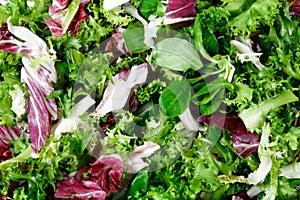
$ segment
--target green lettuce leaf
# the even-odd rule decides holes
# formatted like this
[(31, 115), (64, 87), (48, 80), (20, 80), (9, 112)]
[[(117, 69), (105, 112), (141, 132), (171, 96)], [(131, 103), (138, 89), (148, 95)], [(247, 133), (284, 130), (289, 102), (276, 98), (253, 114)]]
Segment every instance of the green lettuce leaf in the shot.
[(268, 99), (261, 103), (257, 105), (254, 105), (249, 108), (244, 110), (239, 113), (239, 116), (243, 121), (247, 129), (248, 130), (252, 131), (256, 128), (258, 128), (262, 126), (265, 120), (266, 115), (273, 109), (277, 108), (278, 107), (292, 102), (299, 101), (298, 97), (294, 95), (292, 91), (286, 91), (286, 92)]

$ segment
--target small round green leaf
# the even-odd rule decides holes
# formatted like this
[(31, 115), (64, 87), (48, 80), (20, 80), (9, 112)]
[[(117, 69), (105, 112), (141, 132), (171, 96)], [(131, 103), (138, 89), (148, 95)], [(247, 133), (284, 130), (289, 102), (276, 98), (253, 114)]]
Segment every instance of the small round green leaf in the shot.
[(133, 196), (137, 193), (143, 193), (147, 191), (149, 176), (148, 172), (146, 171), (142, 171), (137, 174), (132, 182), (130, 187), (129, 190), (129, 195)]
[(159, 104), (164, 113), (168, 116), (173, 117), (177, 116), (183, 113), (188, 107), (191, 100), (191, 87), (188, 81), (186, 80), (180, 80), (182, 81), (175, 82), (171, 84), (166, 88), (163, 91), (159, 99)]

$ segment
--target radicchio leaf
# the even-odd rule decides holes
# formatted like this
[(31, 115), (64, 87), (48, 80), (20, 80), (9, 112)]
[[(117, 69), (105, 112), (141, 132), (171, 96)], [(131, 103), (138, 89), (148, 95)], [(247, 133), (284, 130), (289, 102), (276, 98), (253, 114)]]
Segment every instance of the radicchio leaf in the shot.
[(19, 131), (17, 127), (10, 128), (5, 125), (1, 126), (0, 127), (0, 163), (11, 158), (12, 154), (9, 148), (8, 144), (11, 140), (15, 140), (19, 139)]
[(30, 50), (21, 42), (14, 38), (12, 34), (8, 29), (8, 28), (7, 24), (3, 24), (0, 29), (0, 50), (3, 50), (10, 53), (30, 53)]
[(232, 134), (231, 137), (232, 142), (234, 147), (241, 156), (245, 158), (251, 154), (252, 153), (258, 150), (259, 142), (259, 136), (255, 133), (250, 133), (246, 128), (243, 122), (239, 116), (235, 113), (227, 114), (217, 113), (219, 112), (215, 113), (211, 116), (202, 116), (200, 117), (200, 121), (212, 126), (215, 126), (219, 128), (223, 128), (225, 129)]
[(55, 72), (55, 68), (53, 71), (48, 69), (47, 70), (46, 63), (44, 63), (41, 65), (40, 65), (38, 69), (35, 69), (31, 64), (31, 59), (28, 57), (23, 57), (22, 60), (24, 67), (29, 74), (30, 74), (36, 85), (39, 85), (39, 89), (40, 88), (43, 95), (48, 96), (53, 90), (53, 88), (50, 83), (51, 81), (56, 82), (56, 73), (55, 76), (53, 79), (51, 77), (53, 72), (54, 74)]
[(114, 155), (102, 156), (95, 162), (83, 168), (75, 174), (75, 176), (61, 182), (57, 183), (57, 189), (55, 194), (55, 198), (60, 199), (96, 199), (103, 200), (107, 197), (112, 193), (116, 193), (120, 187), (122, 187), (120, 180), (122, 176), (123, 170), (123, 166), (121, 157), (116, 154), (112, 154)]
[(50, 123), (51, 121), (49, 113), (46, 105), (46, 101), (43, 95), (35, 83), (25, 69), (23, 68), (21, 72), (21, 78), (22, 82), (26, 83), (26, 87), (30, 95), (28, 102), (28, 126), (33, 149), (37, 152), (38, 152), (45, 143), (46, 137), (48, 137), (50, 133), (51, 129), (51, 125)]
[(146, 158), (150, 156), (156, 151), (161, 148), (160, 147), (159, 145), (155, 143), (150, 141), (146, 141), (142, 146), (136, 146), (132, 152), (128, 153), (126, 160), (124, 165), (127, 167), (127, 171), (130, 173), (136, 173), (149, 165), (148, 163), (144, 162), (142, 158)]
[(64, 36), (62, 28), (60, 24), (62, 23), (60, 21), (58, 22), (57, 23), (48, 19), (44, 19), (52, 34), (52, 35), (62, 37)]
[(137, 98), (134, 92), (130, 97), (129, 100), (129, 111), (131, 112), (135, 112), (137, 110), (138, 104)]
[(97, 184), (97, 186), (87, 183), (83, 184), (80, 180), (78, 180), (74, 177), (73, 177), (69, 179), (69, 180), (58, 183), (57, 188), (57, 190), (55, 196), (56, 199), (85, 199), (87, 200), (92, 198), (95, 199), (104, 200), (107, 194), (103, 191), (101, 189)]
[(80, 28), (80, 23), (88, 20), (88, 15), (85, 9), (86, 4), (88, 4), (90, 0), (78, 0), (69, 2), (68, 0), (54, 0), (49, 10), (49, 14), (52, 20), (48, 19), (44, 19), (50, 30), (54, 36), (64, 36), (64, 35), (67, 31), (71, 31), (71, 35), (73, 36), (77, 33)]
[(6, 144), (1, 140), (0, 141), (0, 163), (11, 158), (12, 154), (10, 150), (8, 145)]
[[(57, 117), (57, 106), (54, 99), (46, 100), (46, 98), (54, 89), (51, 84), (51, 81), (56, 82), (57, 76), (52, 55), (45, 42), (35, 34), (25, 27), (18, 26), (14, 26), (10, 23), (10, 19), (7, 19), (7, 26), (9, 33), (5, 33), (5, 38), (7, 43), (12, 42), (16, 44), (17, 52), (23, 52), (22, 61), (24, 66), (21, 71), (21, 81), (24, 82), (30, 96), (27, 102), (28, 104), (28, 118), (29, 132), (33, 148), (35, 152), (38, 152), (45, 143), (45, 139), (50, 133), (51, 119), (55, 120)], [(26, 51), (22, 51), (22, 49), (26, 49)]]
[(193, 23), (196, 15), (196, 11), (195, 7), (196, 3), (196, 0), (169, 0), (168, 5), (166, 11), (166, 17), (164, 23), (167, 24), (173, 24), (176, 26), (187, 26)]
[(23, 61), (24, 67), (21, 71), (21, 81), (24, 82), (30, 96), (27, 102), (28, 104), (28, 122), (30, 137), (32, 143), (32, 147), (35, 152), (38, 152), (45, 143), (46, 138), (50, 135), (51, 127), (51, 120), (55, 120), (57, 117), (57, 106), (55, 100), (51, 99), (47, 100), (46, 98), (54, 89), (50, 83), (50, 77), (51, 73), (41, 65), (36, 74), (35, 70), (30, 65), (30, 61), (28, 57), (23, 57)]
[(107, 87), (103, 95), (103, 99), (102, 100), (96, 109), (96, 114), (97, 114), (101, 117), (112, 111), (116, 111), (121, 109), (125, 106), (128, 99), (130, 95), (131, 90), (135, 85), (144, 83), (146, 81), (148, 72), (148, 63), (144, 63), (138, 66), (133, 66), (131, 70), (129, 70), (123, 71), (113, 77), (113, 81), (114, 83), (109, 82)]
[(300, 1), (298, 0), (288, 0), (288, 2), (293, 2), (292, 5), (291, 4), (289, 11), (290, 9), (290, 15), (292, 16), (296, 16), (300, 17)]
[[(79, 9), (75, 16), (71, 22), (70, 27), (69, 25), (68, 29), (72, 30), (71, 35), (74, 35), (79, 31), (80, 27), (80, 23), (85, 22), (83, 21), (88, 21), (88, 14), (85, 9), (86, 4), (89, 3), (89, 0), (84, 0), (86, 1), (81, 1), (80, 6), (79, 4)], [(75, 28), (72, 28), (73, 27)]]
[(111, 37), (100, 44), (100, 51), (101, 53), (105, 53), (112, 52), (113, 54), (111, 61), (113, 61), (123, 55), (129, 53), (129, 51), (127, 47), (125, 42), (123, 33), (121, 32), (117, 32), (119, 33), (113, 33)]
[(57, 13), (55, 12), (60, 12), (58, 11), (65, 9), (68, 4), (69, 0), (54, 0), (51, 6), (50, 7), (50, 12)]
[(0, 140), (2, 141), (6, 144), (8, 144), (10, 140), (18, 140), (20, 135), (19, 134), (19, 130), (16, 126), (12, 128), (7, 127), (9, 126), (4, 125), (2, 126), (0, 126)]
[[(9, 22), (9, 18), (7, 24), (8, 25), (8, 29), (11, 35), (12, 34), (17, 38), (21, 39), (19, 40), (18, 40), (13, 37), (9, 37), (10, 41), (17, 41), (21, 50), (16, 51), (19, 52), (23, 52), (26, 54), (22, 57), (22, 61), (25, 66), (30, 66), (30, 68), (35, 68), (34, 74), (41, 75), (43, 75), (46, 70), (48, 74), (45, 76), (48, 76), (47, 81), (51, 81), (56, 82), (57, 77), (52, 56), (45, 42), (35, 34), (28, 29), (24, 27), (18, 26), (14, 26)], [(31, 66), (31, 62), (35, 59), (41, 59), (40, 63), (36, 64), (39, 66)], [(42, 78), (39, 82), (39, 83), (44, 85), (47, 83), (43, 83), (43, 82)], [(26, 51), (22, 51), (22, 48), (26, 48)], [(47, 91), (49, 92), (51, 89), (48, 87)], [(41, 78), (37, 78), (35, 81), (39, 80)], [(25, 42), (23, 42), (19, 41), (21, 40)], [(38, 71), (38, 73), (35, 72)]]

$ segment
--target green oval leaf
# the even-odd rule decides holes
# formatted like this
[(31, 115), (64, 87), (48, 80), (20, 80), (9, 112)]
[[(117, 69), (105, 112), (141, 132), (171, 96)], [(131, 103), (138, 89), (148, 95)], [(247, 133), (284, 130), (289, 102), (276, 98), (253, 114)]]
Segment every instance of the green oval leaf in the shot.
[(166, 38), (156, 44), (153, 50), (154, 59), (157, 65), (168, 68), (174, 70), (181, 71), (185, 71), (191, 68), (191, 69), (198, 70), (203, 67), (203, 64), (200, 58), (199, 54), (194, 45), (193, 45), (189, 42), (186, 40), (178, 38)]
[(138, 173), (132, 182), (130, 187), (129, 190), (129, 195), (133, 196), (137, 193), (143, 193), (147, 191), (149, 176), (148, 172), (146, 171), (142, 171)]
[(186, 80), (180, 80), (182, 81), (175, 82), (171, 84), (166, 88), (163, 91), (159, 99), (159, 104), (163, 111), (167, 116), (173, 117), (177, 116), (181, 114), (188, 108), (191, 98), (191, 87), (188, 81)]
[(216, 55), (219, 51), (219, 46), (218, 41), (214, 34), (205, 29), (203, 29), (203, 44), (204, 48), (208, 51), (208, 53), (212, 55)]
[(140, 53), (148, 50), (149, 48), (144, 42), (144, 28), (136, 27), (130, 27), (129, 29), (125, 29), (127, 30), (123, 33), (125, 42), (130, 52), (135, 53)]

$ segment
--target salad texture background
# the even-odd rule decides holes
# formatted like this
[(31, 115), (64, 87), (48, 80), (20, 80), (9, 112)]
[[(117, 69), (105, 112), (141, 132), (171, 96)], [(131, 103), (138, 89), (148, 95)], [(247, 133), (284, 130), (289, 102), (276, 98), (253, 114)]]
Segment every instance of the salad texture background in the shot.
[(300, 1), (268, 0), (51, 0), (0, 0), (0, 198), (5, 199), (150, 199), (156, 200), (185, 199), (217, 200), (222, 199), (265, 200), (300, 199), (300, 58)]

